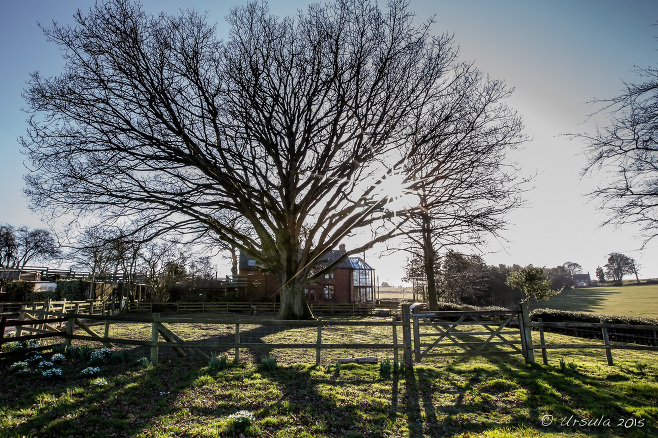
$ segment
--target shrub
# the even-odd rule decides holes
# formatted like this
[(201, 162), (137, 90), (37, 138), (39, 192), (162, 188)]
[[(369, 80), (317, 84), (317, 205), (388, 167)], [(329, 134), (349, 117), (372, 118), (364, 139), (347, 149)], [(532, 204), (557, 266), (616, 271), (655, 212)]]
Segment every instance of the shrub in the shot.
[(5, 286), (6, 291), (9, 295), (9, 301), (27, 301), (29, 296), (33, 291), (35, 287), (35, 283), (28, 282), (23, 280), (19, 280), (11, 283)]
[(251, 434), (249, 429), (253, 426), (252, 425), (256, 420), (254, 414), (249, 411), (243, 410), (235, 413), (227, 417), (227, 421), (226, 426), (224, 431), (227, 435), (231, 436), (235, 436), (242, 435), (246, 433)]
[(89, 365), (99, 365), (108, 363), (112, 353), (110, 349), (104, 347), (98, 350), (91, 351), (89, 358)]
[(53, 362), (62, 362), (65, 360), (65, 356), (61, 353), (56, 353), (52, 355), (51, 360)]
[(66, 354), (70, 357), (74, 359), (79, 359), (83, 361), (89, 360), (91, 355), (91, 349), (88, 345), (84, 345), (80, 347), (75, 346), (71, 347), (66, 350)]
[(87, 367), (81, 371), (81, 375), (86, 376), (92, 376), (97, 374), (100, 373), (100, 368), (98, 367)]
[(44, 377), (61, 377), (62, 375), (62, 370), (58, 368), (51, 368), (49, 369), (41, 370), (41, 375)]
[(110, 363), (120, 363), (124, 364), (124, 363), (128, 362), (128, 353), (125, 349), (120, 351), (111, 353), (110, 357), (109, 358)]
[(337, 362), (334, 369), (334, 376), (337, 377), (340, 375), (341, 367), (341, 363), (339, 362)]
[(277, 366), (277, 363), (275, 358), (269, 357), (267, 356), (262, 358), (261, 362), (263, 367), (266, 371), (272, 371), (276, 370)]
[(11, 365), (10, 364), (9, 371), (12, 372), (16, 372), (22, 370), (26, 370), (29, 368), (29, 364), (27, 362), (23, 361), (18, 361), (20, 362), (16, 362)]
[(380, 376), (384, 378), (389, 378), (391, 374), (392, 367), (391, 363), (389, 359), (385, 359), (384, 361), (380, 362)]
[(136, 361), (139, 366), (143, 368), (147, 368), (151, 366), (151, 364), (148, 358), (144, 357), (141, 357)]
[(213, 353), (208, 363), (209, 369), (214, 373), (216, 373), (229, 367), (228, 359), (226, 355), (219, 357), (214, 353)]
[(56, 292), (58, 296), (67, 300), (72, 301), (81, 301), (86, 299), (87, 293), (90, 287), (90, 282), (79, 279), (77, 280), (63, 280), (57, 281), (57, 287)]

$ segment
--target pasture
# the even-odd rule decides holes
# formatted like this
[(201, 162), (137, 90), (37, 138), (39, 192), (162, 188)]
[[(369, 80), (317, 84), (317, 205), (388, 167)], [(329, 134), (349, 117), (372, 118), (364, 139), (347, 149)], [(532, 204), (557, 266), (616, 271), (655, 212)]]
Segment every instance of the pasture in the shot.
[[(12, 360), (0, 363), (3, 385), (0, 395), (0, 436), (145, 437), (212, 437), (235, 436), (281, 437), (419, 437), (423, 436), (510, 437), (656, 436), (658, 432), (658, 352), (627, 351), (615, 358), (615, 366), (607, 366), (603, 350), (551, 350), (548, 365), (526, 365), (520, 355), (464, 358), (442, 357), (397, 372), (380, 364), (343, 364), (325, 360), (320, 367), (311, 364), (313, 358), (275, 351), (268, 352), (279, 364), (268, 369), (256, 361), (216, 366), (205, 360), (167, 356), (155, 367), (143, 360), (144, 349), (120, 350), (114, 346), (114, 354), (102, 356), (69, 352), (56, 364), (62, 375), (41, 375), (39, 360), (28, 360), (23, 373), (11, 368)], [(139, 336), (139, 327), (113, 324), (112, 331)], [(201, 325), (194, 327), (179, 326), (178, 330), (186, 337), (210, 329)], [(568, 343), (574, 339), (547, 332), (547, 342)], [(374, 329), (353, 334), (360, 337), (389, 336)], [(267, 337), (284, 339), (290, 334), (285, 331), (268, 333)], [(93, 374), (83, 371), (94, 365)], [(47, 352), (42, 360), (53, 358)]]
[(532, 308), (549, 308), (561, 310), (611, 315), (620, 315), (650, 318), (658, 318), (658, 285), (650, 285), (644, 284), (638, 285), (628, 284), (620, 287), (609, 286), (584, 288), (566, 290), (553, 299), (533, 304)]

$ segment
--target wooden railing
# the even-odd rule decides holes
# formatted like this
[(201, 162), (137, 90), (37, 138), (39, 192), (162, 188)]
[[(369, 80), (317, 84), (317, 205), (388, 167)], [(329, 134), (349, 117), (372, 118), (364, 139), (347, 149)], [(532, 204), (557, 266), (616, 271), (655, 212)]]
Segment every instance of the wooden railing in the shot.
[[(126, 311), (133, 313), (158, 313), (171, 312), (188, 313), (207, 312), (218, 313), (247, 312), (251, 313), (278, 312), (280, 307), (279, 302), (174, 302), (154, 303), (143, 302), (139, 303), (126, 303)], [(309, 306), (314, 313), (321, 314), (333, 314), (372, 315), (389, 316), (400, 312), (400, 305), (396, 303), (383, 303), (379, 304), (369, 303), (365, 304), (357, 303), (309, 303)]]
[[(30, 321), (9, 321), (3, 316), (0, 321), (0, 325), (8, 327), (16, 327), (66, 321), (66, 330), (57, 330), (54, 326), (42, 333), (36, 326), (23, 329), (37, 334), (4, 338), (0, 335), (0, 344), (24, 340), (57, 337), (63, 338), (69, 347), (72, 340), (91, 341), (101, 342), (106, 345), (116, 344), (146, 346), (151, 348), (151, 362), (156, 365), (159, 360), (159, 348), (171, 348), (181, 356), (187, 356), (186, 349), (206, 359), (209, 357), (200, 350), (209, 348), (208, 343), (200, 341), (186, 341), (164, 324), (197, 323), (234, 326), (233, 342), (222, 341), (214, 342), (210, 346), (213, 350), (230, 349), (234, 351), (235, 361), (240, 361), (240, 349), (310, 349), (316, 351), (316, 364), (321, 365), (321, 351), (329, 349), (351, 349), (355, 350), (372, 349), (393, 350), (394, 360), (397, 364), (398, 349), (402, 347), (397, 340), (397, 322), (393, 319), (375, 321), (333, 320), (288, 321), (265, 319), (261, 320), (233, 318), (217, 315), (208, 315), (204, 317), (164, 316), (156, 313), (146, 316), (119, 316), (64, 313), (37, 309), (34, 313), (42, 318)], [(245, 342), (241, 337), (240, 328), (245, 325), (254, 325), (287, 329), (304, 328), (312, 328), (316, 334), (314, 342), (276, 343), (264, 342)], [(323, 342), (322, 329), (330, 326), (357, 326), (361, 327), (380, 326), (391, 327), (391, 342), (365, 342), (331, 343)], [(151, 323), (151, 339), (116, 338), (108, 336), (110, 323)], [(90, 327), (89, 321), (103, 321), (105, 328), (104, 335), (99, 334)], [(80, 329), (86, 333), (80, 335)]]
[[(547, 350), (562, 349), (605, 349), (607, 361), (609, 365), (614, 365), (612, 354), (612, 349), (629, 350), (645, 350), (658, 351), (658, 326), (649, 325), (617, 324), (608, 323), (603, 321), (599, 323), (559, 322), (545, 322), (541, 320), (537, 322), (527, 322), (526, 325), (539, 331), (540, 341), (539, 345), (529, 345), (528, 348), (532, 350), (542, 350), (542, 355), (543, 363), (548, 365), (547, 354)], [(586, 331), (586, 330), (599, 332), (603, 343), (584, 343), (550, 344), (546, 343), (544, 332), (546, 328), (575, 330)], [(644, 333), (642, 337), (642, 342), (634, 343), (612, 343), (610, 338), (609, 329), (628, 330), (632, 330), (637, 333)]]
[[(647, 350), (658, 351), (658, 345), (644, 345), (611, 342), (607, 331), (611, 329), (630, 329), (643, 331), (649, 337), (658, 338), (658, 326), (600, 323), (528, 322), (526, 309), (520, 308), (518, 312), (440, 312), (433, 314), (416, 314), (411, 312), (408, 304), (402, 305), (402, 321), (397, 323), (395, 319), (377, 320), (343, 320), (336, 319), (308, 321), (285, 321), (234, 315), (163, 315), (156, 313), (143, 316), (135, 315), (119, 316), (80, 312), (84, 304), (89, 305), (94, 303), (73, 303), (62, 305), (64, 311), (31, 309), (24, 311), (24, 320), (11, 320), (6, 316), (0, 316), (0, 344), (60, 337), (70, 346), (72, 340), (94, 341), (109, 345), (113, 343), (151, 347), (151, 361), (157, 363), (160, 348), (171, 348), (180, 355), (187, 355), (184, 349), (204, 357), (208, 357), (200, 350), (210, 346), (202, 341), (185, 341), (168, 325), (181, 323), (194, 324), (199, 323), (232, 326), (232, 331), (220, 341), (212, 343), (211, 349), (233, 349), (236, 360), (240, 358), (240, 349), (311, 349), (316, 351), (316, 364), (320, 363), (321, 351), (328, 349), (392, 349), (397, 363), (399, 349), (403, 349), (404, 363), (408, 368), (413, 363), (413, 353), (421, 354), (419, 341), (421, 332), (416, 331), (416, 326), (420, 327), (419, 319), (424, 318), (429, 325), (438, 329), (433, 336), (451, 340), (451, 346), (471, 351), (470, 344), (463, 343), (455, 329), (470, 317), (469, 325), (485, 329), (481, 332), (467, 333), (467, 336), (480, 336), (479, 344), (472, 349), (472, 353), (478, 354), (482, 349), (479, 345), (491, 346), (497, 342), (523, 354), (527, 362), (534, 362), (534, 351), (541, 350), (544, 363), (547, 364), (547, 351), (555, 349), (605, 349), (609, 365), (613, 365), (612, 350), (616, 349)], [(354, 326), (359, 327), (382, 326), (391, 328), (392, 342), (362, 342), (330, 343), (323, 341), (323, 329), (332, 326)], [(261, 340), (257, 342), (249, 341), (242, 337), (241, 326), (279, 327), (283, 330), (306, 327), (315, 331), (315, 342), (272, 343)], [(544, 334), (546, 327), (576, 328), (583, 330), (600, 330), (603, 343), (547, 343)], [(109, 337), (109, 326), (114, 323), (147, 323), (151, 325), (150, 339), (128, 339)], [(518, 341), (504, 338), (503, 329), (514, 325), (520, 338), (521, 351), (516, 347)], [(89, 321), (103, 321), (104, 329), (102, 334), (95, 331)], [(3, 337), (6, 327), (16, 327), (15, 337)], [(495, 321), (481, 320), (484, 314), (500, 317)], [(537, 345), (533, 342), (537, 330), (541, 341)], [(398, 342), (398, 328), (402, 328), (402, 341)], [(440, 348), (438, 340), (431, 348)], [(310, 339), (308, 332), (303, 340)], [(10, 354), (5, 351), (0, 357)], [(36, 349), (52, 348), (45, 346)]]

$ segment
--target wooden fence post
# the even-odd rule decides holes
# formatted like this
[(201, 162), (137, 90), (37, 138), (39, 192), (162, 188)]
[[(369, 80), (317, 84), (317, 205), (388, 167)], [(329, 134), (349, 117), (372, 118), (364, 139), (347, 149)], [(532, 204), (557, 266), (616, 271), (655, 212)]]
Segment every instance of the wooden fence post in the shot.
[[(543, 321), (541, 318), (538, 321), (540, 324), (539, 330), (540, 334), (540, 343), (541, 347), (545, 347), (545, 339)], [(547, 351), (546, 348), (542, 348), (542, 355), (543, 363), (544, 365), (548, 365), (547, 355)]]
[[(240, 344), (240, 325), (239, 320), (236, 320), (235, 327), (236, 325), (235, 332), (235, 342), (236, 344)], [(236, 345), (235, 349), (234, 358), (234, 362), (237, 363), (239, 362), (239, 345)]]
[(67, 335), (65, 341), (65, 346), (67, 350), (70, 349), (71, 345), (72, 337), (74, 333), (75, 317), (73, 316), (69, 316), (67, 323), (66, 331)]
[(603, 319), (599, 319), (602, 325), (602, 330), (603, 340), (606, 347), (606, 352), (607, 362), (609, 366), (613, 366), (613, 361), (612, 354), (610, 346), (609, 336), (607, 328)]
[[(25, 319), (25, 315), (27, 310), (25, 305), (24, 305), (20, 308), (19, 317), (19, 321), (24, 321)], [(17, 337), (21, 336), (22, 330), (21, 331), (21, 326), (17, 326), (15, 330), (15, 336)]]
[(4, 335), (6, 324), (6, 316), (2, 316), (0, 319), (0, 352), (3, 342)]
[(397, 330), (397, 326), (396, 321), (394, 318), (392, 321), (393, 348), (394, 360), (395, 367), (397, 368), (399, 359), (398, 356), (398, 351)]
[(159, 339), (159, 325), (160, 313), (152, 313), (153, 320), (152, 325), (151, 342), (153, 343), (151, 347), (151, 362), (154, 366), (158, 364), (158, 358), (159, 348), (156, 344)]
[(411, 325), (411, 321), (410, 304), (406, 303), (402, 305), (402, 318), (403, 340), (403, 356), (405, 368), (412, 368), (412, 348)]
[(419, 317), (415, 317), (413, 326), (414, 342), (414, 355), (416, 362), (421, 362), (420, 332), (419, 334), (420, 328)]
[(519, 304), (519, 319), (520, 333), (522, 340), (523, 353), (525, 358), (526, 363), (530, 364), (535, 362), (534, 357), (534, 353), (532, 339), (532, 333), (531, 329), (528, 325), (529, 321), (529, 316), (528, 303), (524, 302)]
[(321, 364), (321, 349), (320, 347), (322, 343), (322, 319), (318, 317), (317, 338), (316, 359), (316, 365), (318, 368)]

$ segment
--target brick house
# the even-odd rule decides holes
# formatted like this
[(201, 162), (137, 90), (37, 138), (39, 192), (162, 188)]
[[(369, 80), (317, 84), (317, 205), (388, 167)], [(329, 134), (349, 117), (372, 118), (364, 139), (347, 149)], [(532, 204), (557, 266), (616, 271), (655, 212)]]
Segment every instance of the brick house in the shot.
[[(347, 257), (342, 261), (330, 272), (325, 274), (323, 278), (318, 279), (312, 283), (308, 283), (305, 290), (308, 303), (366, 303), (375, 301), (375, 270), (360, 257)], [(241, 252), (239, 259), (239, 277), (247, 283), (242, 299), (249, 301), (269, 300), (275, 295), (279, 287), (273, 275), (262, 271), (255, 260)], [(334, 262), (346, 253), (345, 247), (342, 243), (337, 250), (332, 250), (325, 254), (318, 263), (323, 265)]]
[(591, 286), (592, 282), (589, 272), (586, 274), (575, 274), (573, 275), (573, 279), (576, 285), (576, 287), (587, 287)]

